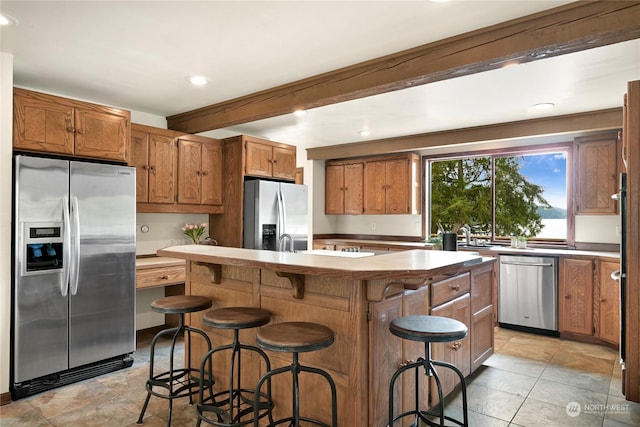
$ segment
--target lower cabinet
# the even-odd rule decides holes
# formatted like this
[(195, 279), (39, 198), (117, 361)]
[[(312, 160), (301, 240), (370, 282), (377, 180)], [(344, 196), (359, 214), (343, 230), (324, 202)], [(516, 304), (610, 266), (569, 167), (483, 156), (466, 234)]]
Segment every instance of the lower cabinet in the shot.
[[(369, 389), (373, 391), (369, 395), (369, 419), (374, 421), (371, 425), (384, 426), (388, 425), (388, 396), (391, 379), (396, 370), (404, 363), (411, 363), (424, 356), (424, 345), (418, 342), (414, 342), (397, 337), (389, 332), (389, 325), (395, 319), (402, 316), (427, 314), (429, 310), (429, 301), (428, 286), (414, 291), (407, 291), (379, 302), (370, 304), (369, 341), (370, 355), (370, 380)], [(415, 376), (408, 373), (400, 377), (394, 389), (395, 415), (413, 408), (414, 398)], [(420, 393), (421, 405), (427, 408), (429, 392), (429, 383), (425, 380)]]
[(620, 268), (619, 262), (601, 261), (599, 271), (600, 271), (599, 290), (599, 301), (596, 302), (599, 308), (599, 338), (604, 341), (614, 344), (619, 344), (620, 324), (620, 289), (619, 282), (611, 278), (611, 274)]
[[(453, 364), (466, 376), (470, 374), (471, 370), (470, 357), (471, 351), (470, 336), (469, 333), (466, 337), (458, 341), (433, 344), (431, 346), (433, 359)], [(466, 325), (471, 332), (471, 301), (470, 294), (466, 293), (460, 297), (431, 309), (431, 314), (435, 316), (449, 317), (460, 321)], [(444, 368), (438, 370), (442, 386), (443, 395), (450, 393), (459, 382), (459, 378), (452, 370)], [(431, 385), (433, 392), (431, 398), (431, 404), (437, 403), (438, 399), (434, 378)]]
[(559, 295), (558, 299), (559, 311), (559, 328), (561, 333), (569, 333), (592, 336), (594, 332), (593, 311), (593, 269), (594, 261), (590, 259), (578, 259), (564, 258), (560, 260), (559, 285)]
[(494, 274), (492, 265), (487, 265), (471, 271), (471, 329), (470, 333), (471, 337), (471, 370), (474, 371), (487, 359), (494, 353), (494, 335), (493, 318), (494, 308), (493, 304)]
[[(452, 363), (467, 377), (493, 353), (493, 308), (494, 262), (484, 262), (456, 275), (429, 280), (429, 285), (419, 287), (415, 290), (408, 290), (406, 284), (403, 291), (401, 281), (390, 283), (385, 292), (392, 290), (389, 296), (380, 301), (369, 303), (368, 313), (369, 351), (369, 414), (370, 425), (381, 427), (388, 426), (388, 403), (389, 385), (396, 370), (404, 364), (415, 362), (421, 357), (425, 357), (424, 343), (404, 340), (390, 333), (389, 326), (394, 319), (403, 316), (428, 314), (456, 319), (464, 323), (469, 329), (468, 335), (460, 341), (431, 344), (431, 359)], [(409, 370), (397, 380), (394, 390), (394, 414), (399, 414), (414, 408), (415, 374)], [(419, 396), (421, 408), (428, 408), (437, 402), (438, 398), (434, 380), (427, 380), (421, 371), (418, 381), (422, 381)], [(459, 382), (457, 375), (447, 368), (437, 368), (442, 382), (444, 395), (450, 393)]]

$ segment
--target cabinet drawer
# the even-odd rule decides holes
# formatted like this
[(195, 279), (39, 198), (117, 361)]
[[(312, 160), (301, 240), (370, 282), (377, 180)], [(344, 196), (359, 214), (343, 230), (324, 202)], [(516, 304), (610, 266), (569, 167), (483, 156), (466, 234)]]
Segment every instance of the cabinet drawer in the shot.
[(451, 278), (436, 282), (431, 285), (431, 306), (434, 307), (453, 299), (468, 292), (470, 288), (470, 273), (465, 273)]
[(163, 267), (143, 269), (136, 271), (136, 289), (144, 288), (164, 286), (176, 284), (180, 284), (185, 282), (185, 266), (175, 266), (173, 267)]

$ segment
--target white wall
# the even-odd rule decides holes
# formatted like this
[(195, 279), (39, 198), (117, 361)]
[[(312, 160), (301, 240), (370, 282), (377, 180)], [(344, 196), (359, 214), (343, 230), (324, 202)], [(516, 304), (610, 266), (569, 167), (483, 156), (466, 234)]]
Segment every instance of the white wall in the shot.
[(10, 338), (11, 292), (11, 199), (12, 167), (12, 137), (13, 73), (13, 55), (6, 53), (0, 52), (0, 201), (0, 326), (0, 366), (0, 394), (9, 393)]

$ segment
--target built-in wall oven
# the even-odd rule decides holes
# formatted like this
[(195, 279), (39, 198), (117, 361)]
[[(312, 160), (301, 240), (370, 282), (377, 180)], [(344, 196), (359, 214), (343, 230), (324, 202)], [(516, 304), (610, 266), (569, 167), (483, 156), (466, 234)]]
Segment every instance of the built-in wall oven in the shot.
[(557, 294), (557, 258), (545, 256), (499, 255), (499, 285), (498, 318), (500, 326), (548, 335), (558, 335)]

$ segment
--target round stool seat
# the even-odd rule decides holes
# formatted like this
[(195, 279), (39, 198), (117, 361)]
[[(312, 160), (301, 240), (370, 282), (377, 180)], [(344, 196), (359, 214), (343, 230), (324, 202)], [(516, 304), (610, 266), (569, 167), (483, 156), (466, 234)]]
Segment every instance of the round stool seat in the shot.
[(457, 320), (445, 317), (422, 315), (408, 316), (398, 318), (392, 321), (389, 327), (391, 333), (401, 338), (421, 342), (448, 342), (458, 340), (464, 338), (468, 332), (467, 326), (463, 323)]
[(271, 313), (262, 309), (250, 307), (226, 307), (213, 310), (205, 313), (202, 320), (205, 325), (212, 327), (223, 329), (242, 329), (258, 327), (265, 325), (270, 322)]
[(264, 348), (276, 352), (309, 352), (319, 350), (330, 346), (334, 340), (334, 334), (332, 330), (326, 326), (314, 323), (304, 322), (284, 322), (265, 326), (258, 331), (256, 338), (257, 343)]
[(169, 314), (179, 314), (195, 312), (207, 309), (212, 306), (212, 299), (202, 296), (179, 295), (177, 296), (172, 296), (160, 298), (152, 302), (151, 307), (154, 312)]

